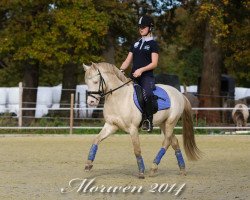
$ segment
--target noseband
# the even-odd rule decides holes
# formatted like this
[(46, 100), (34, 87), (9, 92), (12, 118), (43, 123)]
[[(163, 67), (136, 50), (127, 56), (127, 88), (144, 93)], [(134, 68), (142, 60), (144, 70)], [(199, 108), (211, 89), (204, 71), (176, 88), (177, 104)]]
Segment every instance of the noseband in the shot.
[(105, 93), (104, 90), (104, 86), (106, 86), (105, 80), (104, 79), (99, 70), (98, 68), (98, 74), (96, 74), (100, 76), (99, 87), (98, 91), (87, 91), (87, 96), (90, 96), (99, 101), (101, 99), (99, 99), (92, 94), (96, 94), (100, 95), (100, 98), (104, 98), (106, 95), (111, 93), (111, 95), (113, 91), (114, 93), (114, 91), (119, 89), (127, 84), (132, 81), (132, 79), (128, 81), (122, 85), (116, 88)]

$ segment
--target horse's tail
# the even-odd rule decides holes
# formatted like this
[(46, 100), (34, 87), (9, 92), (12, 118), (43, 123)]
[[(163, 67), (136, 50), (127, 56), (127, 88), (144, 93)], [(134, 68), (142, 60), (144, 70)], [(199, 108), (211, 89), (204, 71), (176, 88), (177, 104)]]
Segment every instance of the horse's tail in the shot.
[(183, 115), (182, 114), (183, 124), (183, 140), (185, 152), (189, 160), (198, 160), (201, 156), (201, 152), (198, 148), (196, 144), (195, 139), (194, 133), (193, 126), (192, 114), (191, 105), (187, 98), (183, 95), (184, 101), (185, 101)]

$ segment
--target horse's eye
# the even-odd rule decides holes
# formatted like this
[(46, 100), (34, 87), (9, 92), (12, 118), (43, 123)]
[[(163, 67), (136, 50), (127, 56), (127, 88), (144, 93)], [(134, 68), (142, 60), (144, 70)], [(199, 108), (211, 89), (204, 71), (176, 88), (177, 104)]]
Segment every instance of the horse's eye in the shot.
[(94, 81), (94, 84), (97, 84), (98, 82), (99, 81)]

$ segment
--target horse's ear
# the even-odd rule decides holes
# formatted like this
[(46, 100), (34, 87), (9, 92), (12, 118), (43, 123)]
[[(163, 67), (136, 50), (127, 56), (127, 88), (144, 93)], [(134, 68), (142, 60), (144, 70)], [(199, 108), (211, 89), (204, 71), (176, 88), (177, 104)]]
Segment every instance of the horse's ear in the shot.
[(90, 67), (91, 66), (88, 66), (83, 63), (83, 67), (86, 72)]
[(92, 63), (92, 67), (97, 70), (97, 64), (93, 62)]

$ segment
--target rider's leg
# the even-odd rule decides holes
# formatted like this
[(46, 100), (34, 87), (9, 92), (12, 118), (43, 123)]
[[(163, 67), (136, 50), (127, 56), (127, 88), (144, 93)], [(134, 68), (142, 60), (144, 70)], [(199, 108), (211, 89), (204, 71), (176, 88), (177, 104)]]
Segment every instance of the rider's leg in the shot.
[(147, 130), (145, 131), (151, 132), (153, 128), (153, 91), (155, 88), (155, 81), (154, 77), (149, 76), (145, 76), (140, 78), (140, 84), (143, 89), (143, 96), (145, 103), (145, 111), (144, 111), (146, 115), (147, 120), (144, 121), (142, 125), (142, 130)]
[(147, 100), (149, 101), (147, 101), (145, 106), (146, 120), (145, 119), (142, 125), (142, 130), (147, 130), (145, 131), (151, 132), (153, 129), (153, 116), (152, 103), (152, 99), (151, 97), (147, 97)]

